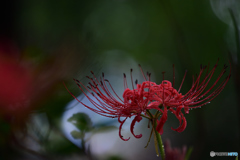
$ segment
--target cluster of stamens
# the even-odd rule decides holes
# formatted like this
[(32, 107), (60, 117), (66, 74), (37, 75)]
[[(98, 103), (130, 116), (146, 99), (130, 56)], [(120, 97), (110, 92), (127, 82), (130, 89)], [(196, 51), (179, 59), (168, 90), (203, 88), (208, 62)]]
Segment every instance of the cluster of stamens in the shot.
[[(122, 126), (128, 118), (134, 117), (130, 126), (130, 130), (135, 138), (141, 138), (143, 135), (135, 135), (133, 131), (136, 122), (140, 122), (143, 116), (152, 122), (152, 126), (161, 134), (163, 131), (163, 127), (167, 119), (168, 110), (169, 111), (174, 114), (179, 121), (179, 127), (173, 130), (178, 132), (182, 132), (186, 128), (187, 122), (181, 110), (184, 109), (184, 113), (189, 113), (189, 109), (193, 108), (197, 108), (207, 104), (221, 92), (227, 83), (231, 75), (230, 73), (219, 85), (220, 80), (228, 67), (225, 65), (215, 81), (207, 90), (209, 83), (217, 67), (217, 63), (210, 72), (209, 67), (200, 65), (200, 72), (193, 80), (190, 90), (183, 96), (180, 91), (187, 73), (186, 71), (178, 90), (174, 89), (175, 81), (175, 77), (174, 64), (173, 67), (173, 83), (167, 80), (164, 80), (164, 71), (163, 74), (163, 80), (159, 85), (150, 81), (151, 73), (147, 73), (147, 79), (140, 65), (139, 66), (144, 79), (144, 81), (139, 84), (137, 79), (134, 84), (132, 73), (133, 71), (131, 68), (130, 72), (132, 89), (129, 88), (127, 83), (126, 74), (123, 74), (124, 92), (121, 99), (114, 90), (110, 82), (104, 77), (104, 72), (98, 80), (92, 71), (91, 71), (93, 78), (87, 77), (90, 81), (87, 86), (83, 85), (79, 80), (74, 79), (79, 88), (93, 105), (94, 107), (86, 105), (79, 100), (69, 91), (70, 94), (80, 103), (94, 112), (106, 117), (117, 118), (120, 124), (119, 129), (119, 135), (122, 140), (127, 141), (129, 139), (124, 139), (121, 133)], [(150, 110), (156, 110), (156, 114), (152, 116)], [(203, 72), (207, 70), (204, 77)], [(90, 97), (87, 93), (91, 93)], [(219, 84), (218, 87), (215, 86)]]

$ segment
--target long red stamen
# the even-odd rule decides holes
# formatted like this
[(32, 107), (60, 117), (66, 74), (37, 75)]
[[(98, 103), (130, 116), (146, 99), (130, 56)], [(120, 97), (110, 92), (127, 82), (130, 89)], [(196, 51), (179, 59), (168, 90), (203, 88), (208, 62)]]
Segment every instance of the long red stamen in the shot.
[(147, 80), (142, 69), (141, 65), (139, 63), (139, 67), (143, 76), (145, 81), (147, 81)]
[(182, 86), (186, 76), (187, 72), (187, 70), (186, 70), (183, 78), (180, 86), (178, 90), (179, 93), (180, 91)]

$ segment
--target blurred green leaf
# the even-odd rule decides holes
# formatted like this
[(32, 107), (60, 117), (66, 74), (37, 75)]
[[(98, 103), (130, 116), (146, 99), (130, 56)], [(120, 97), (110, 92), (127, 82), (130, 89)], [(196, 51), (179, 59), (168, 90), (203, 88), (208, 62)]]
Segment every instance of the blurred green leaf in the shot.
[(73, 114), (73, 116), (68, 119), (68, 123), (69, 122), (76, 126), (79, 130), (84, 131), (89, 131), (92, 127), (92, 122), (90, 118), (87, 114), (83, 113), (75, 113), (77, 114)]
[(85, 152), (82, 150), (66, 138), (62, 133), (58, 132), (58, 129), (53, 129), (49, 137), (49, 140), (44, 143), (43, 145), (46, 152), (47, 153), (59, 155), (67, 155), (73, 153), (81, 153)]
[(193, 147), (190, 147), (187, 151), (185, 158), (185, 160), (188, 160), (190, 157), (193, 150)]
[(104, 132), (114, 130), (118, 128), (115, 126), (102, 126), (99, 128), (94, 128), (92, 132), (95, 133)]
[(72, 137), (75, 139), (82, 139), (84, 137), (84, 133), (74, 130), (71, 132)]
[(0, 114), (0, 148), (5, 147), (5, 143), (7, 140), (6, 136), (7, 137), (8, 137), (10, 133), (11, 129), (11, 128), (10, 124), (9, 124), (2, 119)]
[(3, 120), (2, 120), (0, 116), (0, 128), (1, 134), (5, 134), (9, 133), (11, 128), (10, 129), (10, 124), (9, 124)]
[(108, 157), (107, 160), (123, 160), (123, 158), (117, 155), (115, 155)]

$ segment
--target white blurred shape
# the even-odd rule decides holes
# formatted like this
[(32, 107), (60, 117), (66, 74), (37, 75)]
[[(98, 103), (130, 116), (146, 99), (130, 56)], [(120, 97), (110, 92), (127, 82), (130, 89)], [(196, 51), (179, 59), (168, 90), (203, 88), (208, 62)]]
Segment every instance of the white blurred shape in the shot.
[[(239, 45), (240, 47), (240, 44), (237, 44), (236, 37), (236, 36), (240, 37), (240, 34), (236, 35), (236, 29), (238, 29), (238, 33), (240, 33), (240, 0), (211, 0), (211, 6), (215, 14), (218, 18), (229, 26), (227, 34), (227, 43), (232, 56), (233, 62), (237, 64), (238, 62), (238, 55), (235, 53), (239, 52), (237, 50), (237, 45)], [(234, 25), (233, 18), (233, 16), (236, 22), (236, 25)], [(232, 17), (231, 15), (232, 13)]]
[(238, 0), (211, 0), (210, 2), (213, 10), (217, 17), (222, 21), (229, 25), (232, 25), (232, 18), (231, 18), (229, 10), (233, 10), (232, 11), (239, 25), (240, 19), (240, 1)]

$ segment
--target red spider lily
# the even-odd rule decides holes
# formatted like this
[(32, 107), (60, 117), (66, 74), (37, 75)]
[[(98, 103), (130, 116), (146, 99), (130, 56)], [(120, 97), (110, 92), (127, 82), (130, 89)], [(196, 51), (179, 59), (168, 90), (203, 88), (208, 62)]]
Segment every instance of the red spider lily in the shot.
[[(162, 116), (158, 122), (158, 124), (156, 128), (158, 132), (162, 134), (163, 130), (162, 131), (163, 126), (167, 119), (167, 114), (168, 110), (175, 114), (178, 119), (180, 124), (178, 128), (173, 130), (178, 132), (182, 132), (186, 128), (187, 122), (181, 110), (184, 107), (185, 113), (189, 113), (189, 109), (196, 108), (200, 107), (207, 104), (217, 96), (223, 89), (227, 83), (231, 76), (231, 68), (230, 73), (220, 84), (218, 83), (221, 78), (226, 71), (227, 66), (225, 65), (215, 81), (209, 88), (207, 88), (212, 77), (218, 65), (216, 64), (210, 72), (208, 72), (208, 68), (204, 77), (203, 73), (207, 67), (205, 66), (200, 68), (200, 72), (197, 76), (195, 81), (193, 76), (193, 81), (192, 86), (188, 92), (184, 95), (181, 94), (180, 91), (186, 75), (186, 72), (178, 91), (172, 85), (172, 83), (164, 79), (161, 84), (156, 86), (152, 86), (150, 90), (154, 92), (153, 97), (150, 97), (150, 100), (155, 100), (148, 105), (149, 108), (154, 108), (161, 112)], [(219, 86), (216, 87), (217, 83)], [(163, 107), (165, 109), (160, 109)]]
[[(179, 92), (185, 79), (186, 73), (178, 90), (174, 89), (174, 79), (173, 82), (173, 87), (171, 82), (164, 80), (158, 85), (155, 83), (150, 81), (150, 73), (147, 73), (148, 81), (143, 72), (141, 66), (140, 67), (143, 76), (145, 80), (143, 83), (137, 84), (135, 89), (132, 76), (132, 68), (131, 73), (132, 90), (129, 89), (127, 83), (125, 73), (124, 76), (124, 86), (125, 90), (121, 99), (116, 93), (108, 80), (104, 78), (104, 73), (98, 80), (92, 71), (93, 78), (87, 77), (90, 81), (89, 86), (85, 86), (78, 80), (74, 79), (74, 80), (80, 89), (88, 99), (95, 107), (95, 109), (83, 103), (74, 96), (65, 86), (68, 91), (76, 100), (87, 108), (100, 115), (112, 118), (117, 118), (120, 124), (119, 129), (119, 135), (121, 139), (125, 141), (130, 140), (122, 138), (121, 132), (122, 126), (127, 119), (133, 116), (135, 116), (131, 124), (130, 129), (131, 133), (137, 138), (141, 138), (143, 134), (137, 135), (134, 134), (133, 129), (136, 122), (140, 122), (143, 117), (150, 119), (154, 127), (154, 122), (161, 114), (160, 120), (157, 120), (157, 124), (156, 129), (159, 133), (163, 134), (163, 127), (167, 119), (168, 111), (171, 111), (178, 119), (180, 124), (178, 128), (173, 130), (178, 132), (182, 132), (186, 128), (187, 122), (181, 110), (184, 107), (185, 113), (189, 113), (189, 109), (200, 107), (208, 103), (220, 93), (227, 83), (230, 77), (230, 73), (225, 79), (217, 88), (213, 89), (218, 83), (220, 79), (226, 71), (227, 66), (224, 67), (213, 85), (206, 89), (216, 69), (217, 63), (209, 73), (208, 70), (203, 78), (202, 74), (207, 67), (201, 67), (200, 72), (196, 79), (193, 78), (193, 83), (191, 88), (184, 96)], [(161, 113), (152, 116), (148, 110), (154, 109)], [(89, 97), (87, 93), (88, 91), (94, 98)], [(125, 118), (122, 121), (121, 118)]]
[[(131, 77), (132, 85), (133, 89), (131, 91), (128, 87), (126, 79), (126, 75), (124, 73), (124, 84), (125, 90), (123, 94), (123, 100), (117, 95), (112, 86), (108, 80), (104, 78), (104, 74), (103, 73), (99, 80), (95, 76), (92, 71), (93, 78), (87, 77), (90, 81), (89, 86), (85, 86), (78, 80), (74, 79), (74, 80), (80, 89), (88, 99), (95, 107), (95, 108), (90, 107), (83, 103), (79, 100), (67, 89), (69, 92), (76, 100), (87, 108), (100, 115), (112, 118), (117, 118), (120, 124), (119, 131), (119, 135), (121, 139), (126, 141), (130, 139), (124, 139), (121, 133), (122, 126), (127, 119), (133, 116), (135, 116), (131, 124), (130, 129), (131, 133), (137, 138), (141, 138), (143, 134), (135, 135), (133, 131), (136, 122), (140, 122), (142, 120), (141, 113), (145, 114), (147, 109), (152, 109), (147, 106), (149, 102), (149, 97), (153, 93), (149, 92), (149, 87), (157, 85), (154, 83), (149, 81), (145, 81), (141, 84), (137, 84), (137, 79), (135, 83), (137, 88), (134, 88), (133, 80), (132, 75), (132, 68), (131, 70)], [(94, 98), (89, 97), (87, 93), (83, 90), (85, 90), (90, 93)], [(149, 79), (150, 81), (150, 74), (148, 74)], [(123, 120), (119, 119), (123, 117)]]

